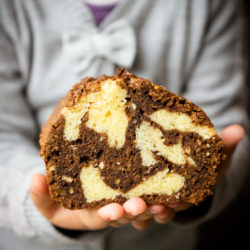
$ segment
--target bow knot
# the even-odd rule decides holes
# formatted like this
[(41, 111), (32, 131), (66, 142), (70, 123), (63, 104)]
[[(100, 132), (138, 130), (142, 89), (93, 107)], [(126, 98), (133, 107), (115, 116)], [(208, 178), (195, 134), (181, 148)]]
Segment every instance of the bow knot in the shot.
[(63, 43), (65, 51), (68, 55), (72, 59), (78, 64), (82, 71), (86, 70), (91, 64), (93, 60), (99, 57), (103, 57), (112, 62), (120, 66), (127, 67), (131, 67), (135, 57), (136, 51), (136, 42), (134, 30), (131, 26), (127, 21), (122, 19), (107, 26), (104, 30), (100, 31), (96, 30), (89, 32), (85, 32), (79, 35), (79, 31), (77, 32), (69, 32), (64, 35), (64, 39)]

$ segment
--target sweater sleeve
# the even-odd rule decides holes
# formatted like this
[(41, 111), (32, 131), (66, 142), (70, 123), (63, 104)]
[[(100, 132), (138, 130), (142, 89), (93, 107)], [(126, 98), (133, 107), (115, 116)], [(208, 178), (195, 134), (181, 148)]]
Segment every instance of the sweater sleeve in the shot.
[(248, 119), (246, 109), (244, 92), (246, 93), (243, 85), (240, 61), (239, 44), (237, 40), (239, 28), (236, 12), (237, 8), (235, 1), (209, 1), (210, 6), (207, 23), (204, 32), (200, 49), (186, 77), (186, 87), (183, 94), (186, 98), (191, 100), (199, 106), (203, 108), (211, 119), (218, 133), (225, 127), (232, 124), (239, 124), (243, 126), (247, 133), (245, 137), (239, 144), (235, 152), (228, 170), (225, 176), (218, 184), (211, 202), (205, 202), (202, 209), (203, 213), (198, 212), (199, 207), (188, 210), (177, 214), (175, 222), (191, 225), (198, 224), (215, 216), (231, 203), (240, 191), (249, 164), (248, 157), (249, 152)]
[(37, 139), (38, 130), (36, 124), (36, 120), (33, 115), (31, 108), (25, 96), (25, 90), (26, 82), (23, 78), (17, 58), (14, 45), (16, 41), (11, 38), (6, 27), (2, 19), (0, 19), (0, 115), (0, 227), (4, 227), (13, 231), (20, 236), (31, 238), (37, 238), (47, 242), (52, 242), (56, 244), (63, 243), (81, 243), (82, 246), (97, 246), (103, 240), (103, 232), (86, 232), (76, 239), (67, 236), (59, 231), (44, 218), (38, 211), (31, 201), (28, 190), (29, 188), (30, 178), (33, 173), (43, 173), (45, 168), (42, 160), (39, 154)]

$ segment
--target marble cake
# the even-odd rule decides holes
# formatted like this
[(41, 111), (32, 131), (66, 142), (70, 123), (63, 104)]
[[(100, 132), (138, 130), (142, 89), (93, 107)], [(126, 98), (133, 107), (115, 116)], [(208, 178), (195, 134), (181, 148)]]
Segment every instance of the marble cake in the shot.
[(112, 202), (124, 203), (128, 199), (132, 197), (141, 197), (148, 204), (166, 204), (180, 201), (197, 204), (213, 193), (218, 167), (225, 157), (223, 152), (224, 144), (217, 134), (210, 120), (203, 110), (191, 102), (145, 79), (136, 76), (119, 67), (114, 76), (103, 76), (98, 79), (87, 78), (76, 84), (58, 104), (42, 129), (40, 137), (41, 155), (45, 162), (50, 194), (53, 199), (65, 207), (71, 209), (99, 207)]

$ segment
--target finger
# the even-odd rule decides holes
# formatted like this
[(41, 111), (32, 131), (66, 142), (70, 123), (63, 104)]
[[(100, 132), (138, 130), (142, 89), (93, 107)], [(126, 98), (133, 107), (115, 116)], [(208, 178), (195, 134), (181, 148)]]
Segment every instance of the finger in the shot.
[(120, 227), (125, 225), (131, 222), (138, 221), (138, 222), (148, 220), (153, 218), (152, 214), (146, 211), (146, 212), (143, 213), (137, 216), (127, 215), (126, 215), (119, 219), (113, 222), (113, 221), (109, 224), (112, 226), (116, 227)]
[(99, 215), (97, 209), (69, 210), (59, 206), (50, 197), (47, 185), (47, 181), (45, 175), (37, 174), (32, 176), (30, 187), (30, 195), (33, 202), (40, 212), (43, 215), (53, 224), (60, 227), (68, 229), (87, 229), (92, 230), (106, 228), (110, 220), (118, 219), (123, 216), (124, 210), (122, 206), (118, 204), (110, 204), (102, 208)]
[(115, 221), (111, 221), (110, 224), (110, 226), (116, 227), (120, 227), (125, 225), (131, 222), (131, 220), (127, 218), (125, 216)]
[(147, 210), (147, 206), (143, 199), (142, 199), (138, 197), (134, 197), (125, 202), (123, 205), (126, 215), (137, 216), (143, 213)]
[(161, 213), (165, 210), (165, 206), (160, 204), (153, 204), (155, 205), (151, 205), (149, 208), (150, 213), (154, 215), (157, 214)]
[(106, 228), (109, 224), (111, 220), (117, 219), (123, 216), (124, 212), (123, 207), (120, 205), (115, 203), (111, 203), (99, 209), (91, 209), (71, 210), (60, 207), (55, 214), (51, 219), (52, 223), (57, 226), (68, 229), (83, 230), (98, 230)]
[(173, 208), (175, 212), (179, 211), (183, 211), (186, 210), (192, 206), (194, 206), (190, 203), (183, 203), (185, 202), (182, 203), (178, 206), (174, 208)]
[(103, 219), (107, 221), (112, 221), (120, 219), (125, 213), (123, 206), (117, 203), (112, 203), (103, 207), (98, 210), (98, 215)]
[(89, 210), (91, 209), (72, 210), (66, 209), (62, 207), (58, 207), (60, 208), (55, 212), (53, 217), (49, 220), (52, 224), (62, 228), (74, 230), (96, 230), (106, 228), (108, 225), (108, 221), (106, 221), (99, 217), (97, 213), (97, 209), (95, 209)]
[(150, 205), (146, 211), (144, 213), (140, 214), (137, 216), (130, 217), (130, 221), (138, 221), (136, 222), (145, 221), (151, 219), (153, 216), (154, 215), (162, 213), (165, 209), (165, 206), (160, 204), (153, 204), (155, 205)]
[(34, 204), (40, 212), (43, 215), (48, 219), (50, 219), (53, 215), (58, 206), (51, 198), (49, 194), (47, 182), (47, 180), (45, 176), (41, 174), (36, 174), (31, 177), (30, 187), (29, 192), (30, 192), (30, 196)]
[(160, 224), (163, 224), (168, 222), (173, 218), (174, 214), (174, 210), (170, 208), (166, 207), (165, 211), (160, 214), (155, 215), (154, 218), (155, 221)]
[[(108, 226), (111, 219), (119, 218), (119, 217), (123, 215), (119, 215), (121, 212), (120, 207), (123, 211), (122, 205), (116, 204), (120, 206), (115, 206), (112, 204), (108, 204), (110, 205), (105, 206), (100, 209), (90, 209), (72, 210), (66, 209), (62, 207), (59, 208), (51, 219), (50, 218), (51, 223), (57, 226), (68, 229), (81, 230), (98, 230), (106, 228)], [(114, 213), (110, 215), (109, 214), (109, 210), (110, 210)], [(107, 208), (108, 212), (104, 212)], [(124, 212), (121, 213), (124, 214)]]
[(220, 136), (224, 142), (225, 143), (225, 147), (224, 152), (225, 152), (227, 156), (225, 161), (222, 163), (218, 169), (217, 183), (222, 177), (223, 177), (228, 168), (230, 164), (231, 158), (238, 143), (244, 138), (245, 132), (243, 128), (241, 126), (237, 125), (231, 125), (222, 130)]
[(174, 203), (170, 203), (166, 205), (170, 208), (173, 208), (174, 209), (179, 207), (183, 204), (181, 202), (178, 202)]
[(153, 217), (152, 213), (151, 213), (147, 211), (143, 213), (133, 218), (135, 219), (131, 220), (132, 221), (143, 221), (148, 220)]
[[(104, 207), (99, 210), (99, 214), (102, 218), (106, 220), (110, 220), (110, 221), (109, 225), (115, 227), (120, 227), (128, 223), (129, 223), (129, 219), (128, 219), (124, 216), (125, 212), (124, 208), (120, 204), (114, 203), (112, 204), (110, 204)], [(113, 212), (116, 210), (116, 213)]]
[[(107, 206), (112, 205), (110, 206), (112, 209), (112, 207), (114, 208), (113, 213), (113, 215), (110, 215), (110, 218), (108, 217), (103, 218), (101, 214), (100, 213), (100, 209), (95, 209), (89, 210), (91, 209), (85, 209), (81, 214), (81, 220), (84, 225), (85, 226), (86, 226), (88, 230), (98, 230), (106, 228), (109, 225), (111, 218), (117, 218), (119, 217), (120, 209), (119, 207), (111, 206), (113, 205), (111, 204), (107, 205)], [(102, 207), (104, 210), (106, 206)]]
[(226, 151), (230, 151), (234, 150), (238, 143), (244, 138), (245, 132), (243, 128), (239, 125), (232, 125), (223, 129), (220, 135), (220, 136), (225, 143), (225, 147)]
[(152, 218), (150, 218), (150, 219), (142, 221), (134, 221), (131, 223), (134, 228), (138, 230), (143, 230), (147, 228), (152, 222)]
[(46, 217), (51, 223), (57, 226), (69, 229), (79, 229), (83, 228), (83, 224), (81, 222), (80, 224), (79, 216), (79, 212), (77, 211), (72, 211), (59, 206), (51, 199), (49, 194), (46, 177), (40, 174), (36, 174), (32, 176), (30, 186), (30, 195), (32, 200), (34, 204), (42, 215)]

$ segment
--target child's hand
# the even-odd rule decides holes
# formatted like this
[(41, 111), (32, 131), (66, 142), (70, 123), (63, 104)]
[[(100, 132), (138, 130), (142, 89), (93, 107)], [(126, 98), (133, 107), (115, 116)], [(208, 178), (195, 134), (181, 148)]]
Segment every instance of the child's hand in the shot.
[(225, 145), (225, 152), (227, 156), (226, 160), (223, 163), (220, 167), (219, 170), (217, 181), (218, 182), (225, 174), (230, 165), (231, 159), (236, 148), (239, 142), (244, 138), (245, 134), (244, 128), (239, 125), (232, 125), (227, 127), (222, 130), (220, 136), (223, 141), (224, 141)]
[(164, 207), (163, 205), (154, 205), (147, 207), (146, 203), (140, 198), (132, 198), (122, 205), (115, 203), (109, 204), (98, 209), (92, 209), (70, 210), (62, 207), (51, 199), (48, 190), (46, 177), (40, 174), (32, 175), (30, 190), (30, 194), (33, 202), (42, 215), (55, 225), (62, 228), (78, 230), (96, 230), (103, 229), (110, 225), (111, 226), (119, 227), (128, 223), (132, 223), (133, 226), (138, 229), (145, 229), (151, 222), (153, 218), (160, 223), (164, 223), (171, 219), (173, 215), (172, 209)]
[[(53, 224), (60, 227), (68, 229), (85, 230), (96, 230), (105, 228), (110, 225), (111, 226), (120, 227), (130, 222), (136, 229), (144, 229), (149, 226), (153, 219), (159, 223), (166, 223), (174, 217), (174, 213), (178, 211), (184, 210), (190, 207), (190, 204), (182, 203), (171, 204), (167, 207), (160, 205), (152, 205), (148, 207), (141, 198), (133, 198), (129, 200), (122, 205), (115, 203), (109, 204), (98, 209), (90, 209), (72, 210), (66, 209), (59, 205), (50, 198), (47, 185), (46, 176), (37, 174), (32, 177), (30, 190), (30, 194), (33, 202), (42, 215), (48, 219)], [(225, 151), (227, 155), (227, 159), (221, 167), (218, 177), (218, 180), (224, 175), (229, 166), (231, 158), (237, 145), (244, 138), (244, 129), (238, 125), (233, 125), (225, 128), (221, 133), (221, 137), (226, 144)]]
[[(227, 156), (226, 160), (223, 163), (219, 168), (217, 179), (217, 184), (220, 180), (225, 174), (230, 165), (231, 159), (236, 148), (239, 142), (244, 138), (245, 132), (243, 128), (239, 125), (232, 125), (227, 127), (222, 130), (220, 136), (223, 141), (224, 141), (225, 145), (225, 152)], [(191, 204), (185, 203), (175, 203), (177, 204), (172, 204), (170, 207), (176, 212), (185, 210), (192, 206)]]

